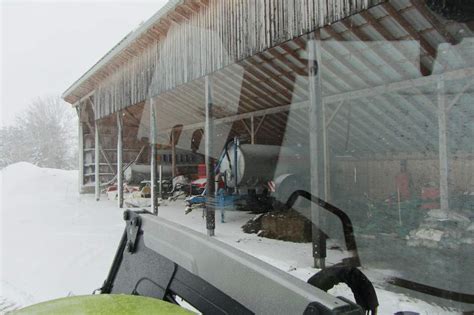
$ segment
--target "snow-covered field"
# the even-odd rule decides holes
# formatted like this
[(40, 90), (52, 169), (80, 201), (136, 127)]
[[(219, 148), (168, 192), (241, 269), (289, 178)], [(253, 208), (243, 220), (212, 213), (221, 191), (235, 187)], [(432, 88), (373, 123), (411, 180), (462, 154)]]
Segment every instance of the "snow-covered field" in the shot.
[[(100, 287), (107, 273), (123, 230), (122, 211), (116, 207), (116, 202), (109, 200), (105, 196), (97, 203), (92, 195), (78, 195), (77, 190), (77, 172), (51, 169), (42, 169), (27, 163), (17, 163), (0, 171), (1, 199), (0, 268), (0, 314), (2, 302), (24, 306), (39, 302), (72, 294), (76, 295), (87, 294)], [(241, 212), (226, 212), (226, 223), (217, 222), (216, 235), (218, 239), (255, 256), (303, 280), (314, 274), (317, 270), (309, 267), (312, 261), (310, 244), (298, 244), (262, 238), (255, 235), (244, 234), (239, 228), (254, 215)], [(378, 314), (392, 314), (398, 311), (414, 311), (423, 314), (443, 314), (454, 313), (447, 309), (383, 289), (376, 283), (378, 297), (381, 304)], [(182, 201), (160, 205), (159, 215), (205, 233), (205, 224), (200, 210), (195, 210), (188, 215), (184, 215), (184, 205)], [(344, 284), (332, 289), (331, 293), (352, 299), (352, 294)], [(379, 279), (374, 270), (364, 270), (370, 279)]]
[(72, 294), (86, 294), (99, 287), (105, 278), (123, 229), (122, 211), (117, 209), (110, 203), (97, 203), (89, 196), (80, 196), (77, 192), (77, 172), (39, 168), (27, 163), (18, 163), (1, 170), (1, 234), (2, 238), (1, 247), (2, 266), (1, 281), (1, 295), (19, 304), (26, 305)]

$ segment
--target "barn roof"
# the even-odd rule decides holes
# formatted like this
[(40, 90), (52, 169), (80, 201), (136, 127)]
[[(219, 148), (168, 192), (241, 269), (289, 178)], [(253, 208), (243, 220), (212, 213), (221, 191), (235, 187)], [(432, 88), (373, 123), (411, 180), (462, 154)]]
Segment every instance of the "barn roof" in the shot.
[[(336, 22), (329, 24), (324, 20), (316, 35), (321, 39), (322, 89), (328, 124), (328, 139), (336, 153), (384, 153), (396, 151), (429, 153), (438, 150), (438, 98), (437, 82), (441, 79), (446, 81), (445, 89), (446, 105), (452, 120), (460, 123), (451, 125), (450, 150), (474, 152), (474, 127), (471, 107), (473, 96), (472, 78), (474, 74), (474, 32), (468, 25), (443, 19), (431, 12), (421, 0), (399, 0), (383, 2), (363, 10), (344, 19), (332, 15)], [(202, 22), (189, 15), (188, 19), (178, 20), (171, 25), (165, 36), (110, 70), (108, 75), (81, 92), (83, 96), (94, 90), (95, 119), (100, 119), (133, 104), (141, 104), (152, 96), (157, 96), (160, 131), (165, 139), (174, 125), (182, 124), (185, 134), (203, 127), (204, 99), (204, 76), (211, 71), (215, 85), (216, 124), (238, 134), (246, 134), (246, 126), (241, 120), (256, 118), (262, 137), (270, 139), (275, 135), (275, 130), (285, 130), (297, 139), (303, 139), (308, 130), (300, 127), (307, 125), (307, 99), (307, 63), (305, 53), (308, 41), (319, 24), (314, 21), (312, 26), (296, 24), (287, 17), (283, 27), (269, 28), (276, 34), (285, 29), (291, 34), (307, 34), (297, 36), (291, 35), (291, 40), (259, 38), (240, 38), (249, 45), (233, 45), (221, 40), (220, 32), (202, 28), (195, 39), (186, 37), (195, 33), (194, 26)], [(202, 7), (205, 12), (195, 10), (194, 15), (200, 18), (212, 16), (207, 5)], [(209, 5), (215, 5), (216, 14), (226, 12), (222, 3), (211, 0)]]
[(78, 97), (84, 96), (82, 91), (87, 91), (86, 86), (92, 86), (88, 83), (89, 79), (94, 81), (94, 76), (105, 67), (113, 62), (113, 60), (126, 50), (135, 44), (135, 45), (146, 37), (149, 30), (169, 13), (173, 11), (179, 4), (185, 2), (182, 0), (170, 0), (150, 18), (145, 22), (139, 25), (139, 27), (129, 33), (111, 49), (65, 91), (62, 96), (65, 100), (71, 103), (76, 102)]
[[(330, 6), (324, 1), (285, 1), (249, 2), (242, 0), (229, 1), (211, 0), (170, 0), (163, 8), (137, 29), (129, 34), (113, 48), (63, 93), (63, 99), (72, 104), (89, 95), (118, 70), (131, 63), (137, 63), (136, 59), (151, 54), (150, 58), (156, 58), (154, 51), (161, 41), (168, 36), (170, 29), (181, 42), (189, 32), (190, 27), (207, 28), (213, 28), (222, 37), (218, 39), (224, 42), (231, 42), (232, 47), (228, 47), (229, 59), (212, 62), (206, 61), (206, 66), (198, 71), (184, 75), (183, 79), (178, 79), (167, 87), (173, 87), (190, 81), (257, 52), (262, 51), (294, 37), (298, 36), (345, 17), (383, 1), (384, 0), (334, 0)], [(147, 69), (155, 67), (152, 60), (141, 66)], [(199, 39), (200, 43), (212, 45), (215, 40), (205, 40)], [(247, 35), (259, 32), (254, 39)], [(177, 47), (176, 53), (182, 52), (182, 47)], [(165, 61), (170, 64), (170, 60)]]

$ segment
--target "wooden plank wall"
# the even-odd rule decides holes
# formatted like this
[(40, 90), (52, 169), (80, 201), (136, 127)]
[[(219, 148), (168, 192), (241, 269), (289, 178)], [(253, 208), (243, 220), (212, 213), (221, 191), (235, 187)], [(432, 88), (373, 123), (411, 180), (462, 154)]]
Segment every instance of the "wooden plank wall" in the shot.
[(226, 66), (298, 36), (311, 32), (320, 27), (336, 21), (384, 1), (382, 0), (209, 0), (209, 4), (185, 19), (171, 25), (164, 40), (156, 40), (145, 49), (116, 69), (114, 73), (100, 83), (94, 94), (97, 120), (120, 109), (145, 100), (149, 93), (156, 95), (213, 72)]
[[(414, 195), (419, 198), (423, 187), (428, 187), (431, 181), (437, 188), (439, 181), (439, 159), (435, 156), (430, 157), (414, 156), (406, 156), (399, 159), (395, 157), (375, 159), (369, 158), (366, 160), (337, 160), (332, 163), (331, 178), (333, 190), (339, 194), (335, 197), (341, 199), (363, 199), (365, 193), (372, 200), (382, 201), (397, 192), (395, 178), (400, 172), (400, 161), (405, 158), (407, 162), (407, 170), (412, 180), (412, 187)], [(450, 171), (449, 182), (449, 188), (452, 194), (457, 195), (461, 194), (466, 191), (474, 191), (474, 155), (470, 154), (466, 154), (461, 156), (451, 156), (449, 162)]]

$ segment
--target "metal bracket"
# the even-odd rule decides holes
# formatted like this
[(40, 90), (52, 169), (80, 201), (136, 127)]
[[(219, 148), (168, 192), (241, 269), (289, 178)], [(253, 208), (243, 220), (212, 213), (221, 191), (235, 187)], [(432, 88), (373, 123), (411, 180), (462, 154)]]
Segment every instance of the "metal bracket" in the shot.
[(139, 232), (141, 225), (141, 220), (140, 216), (136, 213), (130, 210), (126, 210), (124, 213), (124, 220), (126, 221), (126, 225), (127, 241), (126, 250), (131, 253), (133, 253), (136, 249), (137, 240)]

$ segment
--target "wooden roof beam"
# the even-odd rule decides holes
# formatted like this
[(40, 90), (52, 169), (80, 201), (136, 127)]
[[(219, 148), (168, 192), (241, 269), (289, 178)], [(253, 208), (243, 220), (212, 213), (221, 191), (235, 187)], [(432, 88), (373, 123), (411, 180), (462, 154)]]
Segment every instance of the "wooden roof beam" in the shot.
[[(277, 84), (285, 90), (287, 91), (291, 91), (293, 90), (293, 86), (281, 78), (278, 74), (282, 74), (279, 70), (284, 70), (279, 68), (274, 70), (277, 72), (275, 73), (264, 67), (264, 64), (270, 65), (268, 62), (268, 60), (264, 60), (264, 63), (260, 63), (254, 59), (253, 58), (249, 58), (244, 62), (249, 65), (245, 68), (246, 70), (251, 69), (256, 69), (267, 76), (267, 81), (272, 80), (274, 80), (276, 84)], [(291, 95), (287, 92), (286, 95), (288, 97)], [(258, 75), (259, 77), (263, 77), (262, 75)], [(250, 72), (253, 73), (254, 71)]]
[[(380, 71), (377, 71), (377, 69), (374, 69), (375, 65), (370, 62), (366, 56), (359, 52), (355, 51), (356, 52), (351, 52), (351, 56), (355, 57), (360, 63), (361, 63), (370, 71), (382, 81), (384, 82), (388, 82), (390, 81), (390, 77), (389, 77), (384, 73)], [(330, 36), (331, 37), (324, 40), (330, 40), (334, 39), (338, 42), (342, 42), (347, 41), (343, 36), (335, 31), (331, 26), (326, 26), (323, 30), (329, 34)]]
[(196, 3), (193, 1), (188, 0), (183, 4), (183, 8), (184, 7), (189, 10), (196, 14), (197, 13), (199, 13), (201, 7)]
[[(216, 92), (220, 92), (224, 95), (227, 93), (239, 99), (239, 112), (242, 107), (245, 111), (249, 112), (262, 109), (266, 107), (271, 107), (275, 101), (270, 100), (267, 98), (262, 98), (261, 95), (256, 95), (248, 92), (243, 85), (239, 85), (233, 80), (218, 80), (219, 84), (214, 84), (214, 88)], [(226, 75), (225, 69), (221, 74)]]
[[(265, 108), (270, 108), (275, 106), (275, 104), (287, 104), (291, 101), (279, 101), (275, 102), (272, 94), (268, 92), (266, 94), (261, 92), (259, 89), (255, 89), (252, 85), (249, 87), (244, 79), (240, 88), (234, 84), (233, 80), (222, 80), (218, 82), (220, 83), (214, 85), (215, 90), (220, 85), (224, 85), (228, 88), (230, 88), (234, 91), (235, 95), (239, 97), (239, 107), (244, 105), (246, 112), (251, 112), (257, 110), (261, 110)], [(250, 97), (249, 92), (255, 96), (257, 97)], [(222, 71), (225, 75), (226, 70)]]
[[(366, 131), (362, 131), (362, 129), (367, 128), (363, 125), (360, 125), (360, 127), (358, 122), (356, 122), (356, 125), (359, 125), (355, 128), (357, 128), (357, 132), (360, 134), (357, 136), (361, 137), (365, 137), (364, 134), (364, 133), (368, 133), (370, 131), (364, 130)], [(384, 131), (387, 138), (388, 136), (389, 138), (389, 133), (386, 131)], [(340, 130), (346, 130), (342, 127), (341, 127), (342, 129)], [(394, 141), (397, 141), (397, 139), (394, 139)]]
[(425, 1), (417, 0), (410, 0), (412, 6), (418, 10), (418, 11), (432, 26), (446, 41), (452, 45), (455, 45), (457, 42), (453, 35), (449, 32), (445, 26), (441, 23), (427, 7)]
[[(372, 24), (372, 25), (379, 34), (383, 36), (387, 41), (391, 42), (397, 39), (389, 32), (385, 30), (386, 31), (382, 30), (384, 29), (378, 22), (370, 13), (366, 12), (362, 15), (366, 21)], [(427, 68), (420, 62), (420, 69), (421, 73), (425, 76), (429, 75), (432, 72)], [(425, 96), (423, 97), (427, 100), (432, 103), (423, 93), (416, 88), (414, 89), (418, 91), (419, 91), (420, 95)], [(381, 57), (385, 57), (380, 54), (377, 54)], [(414, 64), (414, 66), (419, 66), (416, 64)]]
[[(325, 67), (327, 71), (328, 71), (338, 78), (340, 77), (337, 72), (337, 68), (335, 70), (333, 61), (322, 63), (321, 67)], [(345, 85), (349, 86), (352, 90), (355, 86), (358, 89), (362, 88), (351, 78), (349, 77), (345, 77), (340, 81), (343, 81)], [(341, 86), (338, 80), (330, 80), (326, 77), (323, 81), (328, 82), (333, 86), (338, 85), (337, 89), (340, 91), (348, 90)], [(304, 51), (306, 48), (306, 44), (301, 38), (297, 38), (299, 39), (294, 41), (300, 49)], [(365, 83), (365, 86), (370, 86), (370, 84), (364, 81), (364, 78), (358, 75), (361, 80)], [(304, 65), (306, 62), (300, 58), (297, 60)], [(345, 63), (341, 60), (338, 61), (344, 65)], [(358, 74), (358, 72), (353, 72), (354, 74)], [(350, 83), (347, 82), (350, 81)]]
[(262, 98), (267, 98), (271, 99), (277, 104), (286, 104), (292, 101), (286, 97), (279, 96), (279, 95), (270, 89), (267, 88), (258, 83), (260, 83), (260, 82), (249, 77), (244, 75), (244, 80), (242, 83), (242, 90), (247, 90), (251, 92), (256, 95), (260, 96)]
[[(298, 87), (293, 84), (293, 86), (282, 79), (280, 76), (284, 76), (285, 77), (292, 82), (295, 82), (296, 77), (295, 73), (298, 73), (296, 66), (290, 64), (289, 67), (292, 71), (286, 71), (281, 67), (273, 62), (273, 58), (272, 60), (263, 53), (258, 55), (259, 58), (263, 60), (266, 65), (270, 67), (274, 70), (281, 75), (275, 79), (287, 89), (293, 91), (293, 93), (298, 93), (299, 96), (302, 93), (306, 93), (303, 91), (298, 91)], [(250, 58), (246, 60), (259, 68), (259, 70), (265, 73), (272, 73), (270, 70), (260, 65), (256, 60)], [(301, 69), (298, 70), (301, 71)]]
[[(252, 62), (250, 66), (245, 67), (245, 70), (253, 76), (257, 78), (260, 82), (264, 82), (271, 86), (277, 84), (284, 89), (274, 89), (277, 90), (287, 98), (291, 100), (291, 94), (287, 91), (292, 87), (276, 75), (270, 71), (266, 72), (266, 69), (262, 69), (263, 66), (256, 64), (258, 63), (252, 64)], [(263, 75), (262, 72), (266, 74), (267, 76)]]
[[(281, 62), (287, 66), (291, 69), (297, 74), (303, 76), (307, 76), (307, 72), (306, 68), (300, 68), (295, 66), (291, 61), (286, 58), (281, 54), (274, 49), (270, 49), (268, 52), (274, 57)], [(292, 56), (298, 60), (302, 59), (296, 54), (296, 58), (294, 53)]]
[(415, 39), (420, 41), (420, 46), (434, 59), (436, 59), (436, 49), (423, 37), (419, 35), (419, 34), (411, 24), (394, 8), (392, 4), (388, 2), (384, 2), (382, 5), (385, 10), (392, 16), (403, 29)]
[(176, 12), (178, 11), (171, 11), (173, 12), (169, 12), (166, 17), (172, 22), (176, 23), (177, 24), (181, 24), (182, 21), (187, 19)]
[[(366, 74), (359, 70), (354, 67), (351, 63), (347, 62), (345, 62), (345, 60), (344, 56), (337, 51), (338, 50), (332, 48), (327, 45), (321, 45), (322, 49), (328, 54), (332, 56), (337, 59), (338, 62), (340, 63), (351, 72), (357, 75), (363, 82), (369, 86), (373, 86), (373, 82), (366, 76)], [(298, 38), (298, 45), (299, 49), (304, 49), (301, 47), (304, 47), (305, 43), (301, 38)]]
[[(378, 120), (374, 120), (374, 124), (378, 126), (378, 130), (384, 134), (386, 139), (391, 139), (391, 143), (398, 143), (399, 146), (403, 145), (403, 142), (395, 136), (395, 138), (390, 131), (386, 128), (385, 124), (381, 124)], [(372, 109), (372, 110), (368, 107), (355, 107), (359, 114), (363, 116), (368, 116), (373, 115), (373, 112), (379, 110), (376, 108)], [(329, 62), (324, 65), (327, 71), (333, 73), (337, 77), (336, 71), (330, 64)], [(352, 79), (348, 78), (344, 80), (345, 84), (352, 88), (357, 85)], [(297, 44), (301, 49), (305, 49), (305, 45), (304, 41), (300, 40)], [(362, 132), (366, 127), (365, 125), (361, 125), (359, 128)], [(370, 127), (369, 130), (365, 131), (370, 136)], [(393, 127), (395, 125), (389, 124)], [(346, 90), (348, 89), (343, 89)]]
[(180, 16), (184, 18), (185, 20), (189, 20), (191, 15), (190, 13), (186, 12), (186, 9), (185, 11), (184, 6), (180, 6), (182, 7), (178, 7), (175, 9), (175, 13)]
[[(367, 44), (368, 42), (372, 42), (374, 40), (371, 38), (359, 29), (353, 26), (348, 19), (346, 19), (341, 21), (341, 22), (358, 40)], [(395, 63), (385, 55), (375, 51), (373, 51), (378, 57), (384, 61), (384, 63), (392, 69), (399, 75), (400, 79), (405, 79), (405, 72), (399, 65)]]
[[(363, 18), (364, 18), (386, 41), (391, 42), (399, 40), (396, 38), (381, 24), (379, 22), (369, 11), (365, 11), (360, 13)], [(420, 67), (420, 71), (421, 71), (423, 75), (427, 75), (431, 72), (420, 60), (419, 64), (414, 63), (413, 61), (408, 58), (406, 59), (410, 61), (411, 61), (415, 67)], [(405, 56), (405, 54), (396, 47), (397, 46), (392, 45), (393, 48), (397, 50), (403, 55)]]

